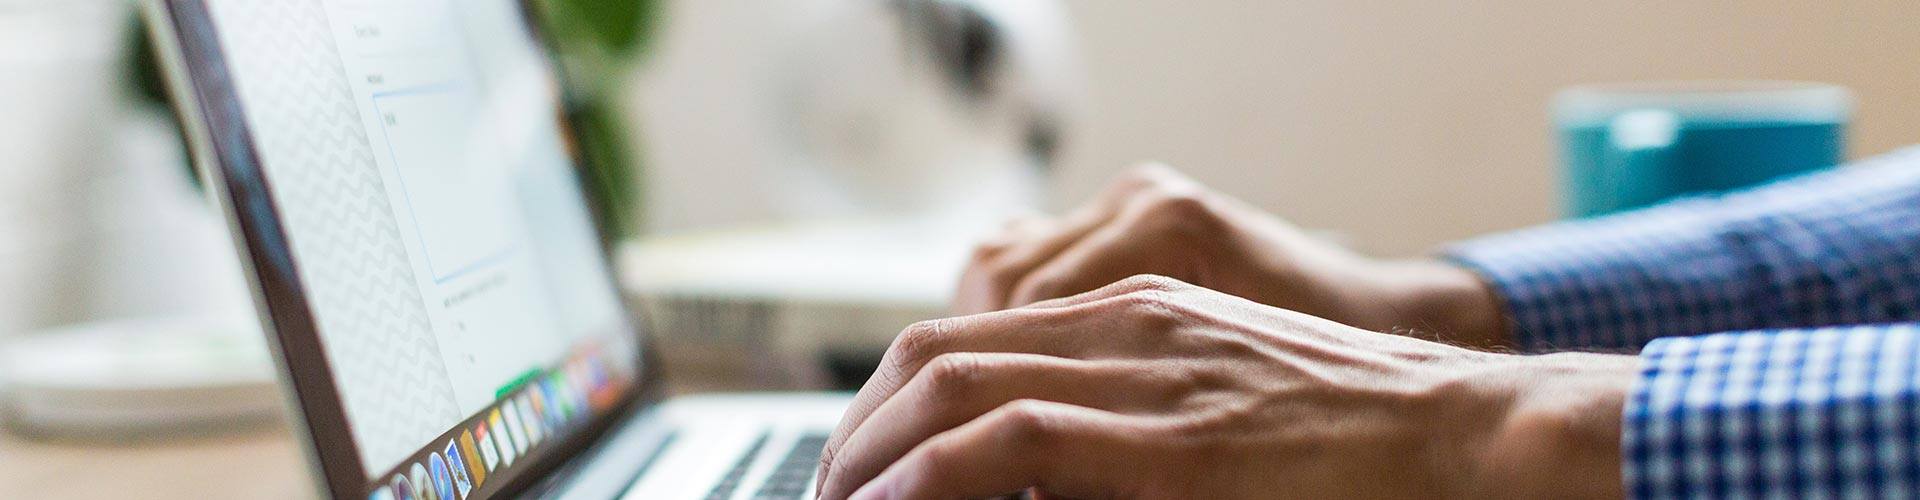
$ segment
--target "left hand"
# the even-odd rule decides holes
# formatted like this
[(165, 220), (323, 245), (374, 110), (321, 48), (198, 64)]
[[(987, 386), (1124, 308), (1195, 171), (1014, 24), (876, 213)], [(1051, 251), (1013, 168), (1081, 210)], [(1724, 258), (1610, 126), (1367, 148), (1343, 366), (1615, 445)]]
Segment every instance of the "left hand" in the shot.
[(1023, 217), (1010, 222), (1002, 233), (977, 247), (960, 279), (952, 304), (957, 314), (972, 314), (1014, 307), (1089, 291), (1132, 275), (1159, 274), (1275, 307), (1301, 312), (1355, 326), (1496, 348), (1511, 342), (1496, 294), (1474, 271), (1433, 259), (1375, 260), (1311, 236), (1290, 223), (1180, 174), (1170, 167), (1150, 164), (1128, 170), (1090, 202), (1060, 218)]
[(1638, 365), (1634, 357), (1575, 354), (1528, 356), (1487, 353), (1361, 330), (1158, 277), (1142, 277), (1069, 298), (994, 313), (921, 323), (898, 337), (824, 449), (820, 490), (826, 499), (977, 499), (1032, 489), (1046, 496), (1086, 498), (1427, 498), (1462, 497), (1616, 498), (1622, 496), (1619, 466), (1620, 412)]

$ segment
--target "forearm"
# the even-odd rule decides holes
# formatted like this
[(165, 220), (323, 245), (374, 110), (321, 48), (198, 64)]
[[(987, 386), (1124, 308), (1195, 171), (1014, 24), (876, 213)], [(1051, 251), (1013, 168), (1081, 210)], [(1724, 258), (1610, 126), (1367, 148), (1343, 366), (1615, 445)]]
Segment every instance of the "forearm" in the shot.
[(1414, 259), (1372, 263), (1373, 269), (1366, 274), (1380, 278), (1367, 289), (1386, 296), (1386, 300), (1352, 300), (1351, 303), (1371, 305), (1371, 309), (1350, 316), (1363, 319), (1356, 326), (1394, 332), (1434, 341), (1481, 349), (1500, 349), (1510, 347), (1512, 343), (1504, 305), (1492, 285), (1477, 274), (1461, 266), (1433, 259)]
[[(1920, 324), (1731, 333), (1656, 340), (1639, 356), (1567, 354), (1528, 357), (1507, 366), (1488, 367), (1478, 391), (1514, 390), (1513, 405), (1500, 414), (1500, 420), (1463, 459), (1457, 496), (1477, 498), (1644, 498), (1750, 497), (1769, 492), (1798, 497), (1875, 497), (1920, 487), (1920, 409)], [(1475, 429), (1468, 421), (1451, 424), (1462, 429)]]
[(1525, 350), (1594, 349), (1635, 350), (1655, 338), (1717, 332), (1920, 320), (1920, 227), (1920, 149), (1899, 152), (1834, 172), (1716, 198), (1698, 198), (1613, 217), (1562, 223), (1468, 242), (1446, 250), (1447, 258), (1483, 277), (1504, 304), (1515, 346)]
[(1633, 356), (1570, 353), (1518, 358), (1504, 366), (1489, 368), (1482, 390), (1511, 391), (1510, 406), (1503, 409), (1493, 426), (1483, 422), (1459, 422), (1458, 429), (1489, 428), (1483, 445), (1468, 449), (1458, 476), (1460, 483), (1453, 495), (1460, 498), (1493, 499), (1550, 498), (1578, 499), (1582, 498), (1609, 499), (1623, 497), (1620, 445), (1623, 409), (1640, 368), (1639, 359)]

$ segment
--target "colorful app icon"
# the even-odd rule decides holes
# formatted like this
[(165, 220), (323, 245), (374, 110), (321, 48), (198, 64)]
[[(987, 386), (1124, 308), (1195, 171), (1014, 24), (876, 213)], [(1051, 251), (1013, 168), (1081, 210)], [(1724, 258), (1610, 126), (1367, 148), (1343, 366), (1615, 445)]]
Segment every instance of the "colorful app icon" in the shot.
[(446, 457), (447, 466), (450, 472), (454, 488), (458, 493), (460, 498), (465, 498), (471, 491), (476, 483), (470, 475), (470, 470), (467, 464), (467, 460), (463, 459), (460, 447), (456, 441), (450, 440), (444, 448), (443, 452)]
[(486, 468), (490, 471), (494, 470), (499, 466), (503, 466), (500, 454), (494, 445), (488, 425), (483, 422), (474, 426), (472, 430), (479, 453)]
[(521, 418), (522, 429), (528, 438), (529, 447), (535, 446), (544, 438), (542, 425), (539, 416), (533, 409), (531, 402), (531, 390), (514, 399), (514, 404)]
[(499, 445), (504, 458), (510, 462), (517, 456), (513, 439), (506, 427), (500, 411), (496, 409), (490, 413), (487, 420), (496, 441)]
[(488, 471), (479, 455), (475, 442), (470, 432), (463, 431), (458, 440), (459, 448), (463, 455), (472, 480), (472, 484), (477, 487), (485, 483)]
[(390, 487), (383, 486), (378, 488), (368, 495), (368, 500), (394, 500), (394, 496)]
[(541, 397), (544, 402), (547, 418), (550, 426), (557, 430), (564, 424), (566, 420), (563, 408), (563, 403), (559, 400), (558, 393), (551, 378), (541, 380), (539, 386)]
[(414, 485), (418, 498), (422, 500), (439, 500), (432, 478), (427, 469), (427, 467), (419, 463), (415, 463), (411, 467), (408, 473), (412, 483)]
[(413, 488), (415, 488), (415, 496), (421, 500), (440, 500), (440, 494), (434, 494), (434, 480), (426, 474), (426, 463), (413, 463), (413, 467), (407, 467), (407, 479), (413, 480)]
[(503, 416), (508, 433), (512, 436), (516, 452), (523, 455), (531, 444), (522, 426), (517, 406), (511, 398), (503, 401), (499, 413)]
[(393, 493), (394, 500), (417, 500), (419, 497), (412, 481), (404, 474), (397, 474), (393, 479), (390, 486)]
[(587, 359), (587, 366), (589, 385), (593, 391), (597, 393), (604, 390), (609, 387), (610, 378), (607, 373), (604, 363), (597, 357), (592, 357)]
[(559, 423), (563, 421), (561, 403), (558, 399), (558, 393), (551, 376), (540, 381), (536, 386), (546, 410), (547, 417), (554, 427), (558, 427)]
[(571, 384), (583, 394), (586, 392), (587, 382), (585, 364), (583, 359), (575, 359), (569, 364), (565, 373), (567, 381)]
[(438, 497), (442, 500), (459, 500), (448, 465), (440, 453), (432, 453), (429, 458), (429, 473), (432, 479), (433, 489)]
[(584, 398), (578, 383), (578, 378), (575, 371), (569, 370), (561, 373), (559, 378), (556, 382), (557, 388), (562, 391), (562, 399), (566, 406), (567, 415), (569, 420), (576, 418), (584, 411)]
[(545, 402), (545, 392), (543, 388), (536, 384), (527, 391), (528, 397), (537, 420), (544, 433), (551, 430), (554, 426), (554, 422)]

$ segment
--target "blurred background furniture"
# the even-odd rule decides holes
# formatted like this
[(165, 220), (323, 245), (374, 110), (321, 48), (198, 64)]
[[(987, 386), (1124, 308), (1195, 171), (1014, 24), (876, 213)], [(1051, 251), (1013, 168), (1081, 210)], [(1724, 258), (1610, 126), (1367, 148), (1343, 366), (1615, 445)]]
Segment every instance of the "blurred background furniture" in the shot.
[[(1339, 229), (1362, 251), (1408, 256), (1461, 237), (1549, 221), (1558, 218), (1549, 101), (1554, 91), (1574, 84), (1636, 80), (1764, 79), (1832, 82), (1853, 89), (1860, 102), (1851, 150), (1856, 158), (1914, 142), (1920, 126), (1920, 75), (1909, 56), (1920, 47), (1920, 32), (1904, 28), (1920, 7), (1901, 2), (1825, 3), (1767, 0), (1726, 3), (1519, 1), (1384, 3), (1312, 0), (1282, 2), (1061, 0), (1078, 54), (1085, 91), (1072, 120), (1063, 123), (1058, 157), (1044, 197), (1055, 208), (1080, 202), (1116, 171), (1144, 158), (1166, 161), (1205, 182), (1307, 226)], [(835, 1), (784, 2), (780, 7), (742, 0), (666, 1), (667, 22), (631, 89), (649, 167), (648, 224), (657, 233), (772, 220), (777, 209), (753, 192), (734, 189), (733, 175), (774, 161), (766, 149), (738, 140), (754, 133), (756, 90), (798, 27), (796, 13)]]

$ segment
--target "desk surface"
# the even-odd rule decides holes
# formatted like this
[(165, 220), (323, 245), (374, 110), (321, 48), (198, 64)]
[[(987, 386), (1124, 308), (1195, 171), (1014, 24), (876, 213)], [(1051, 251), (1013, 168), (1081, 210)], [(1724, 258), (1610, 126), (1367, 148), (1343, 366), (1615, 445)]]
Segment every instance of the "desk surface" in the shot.
[(141, 498), (164, 499), (237, 498), (309, 498), (313, 496), (299, 448), (286, 430), (275, 428), (247, 431), (240, 434), (142, 443), (45, 441), (0, 432), (0, 491), (2, 496), (25, 492), (27, 497), (55, 499), (78, 498)]
[[(13, 434), (0, 424), (0, 498), (70, 499), (131, 498), (163, 500), (194, 499), (312, 498), (316, 495), (299, 445), (287, 429), (278, 427), (241, 431), (233, 434), (165, 440), (99, 441), (42, 440)], [(670, 378), (669, 393), (678, 394), (774, 389), (805, 389), (809, 387), (768, 387), (764, 381), (740, 378), (747, 370), (737, 349), (689, 349), (677, 347), (663, 350), (668, 370), (680, 375)]]

